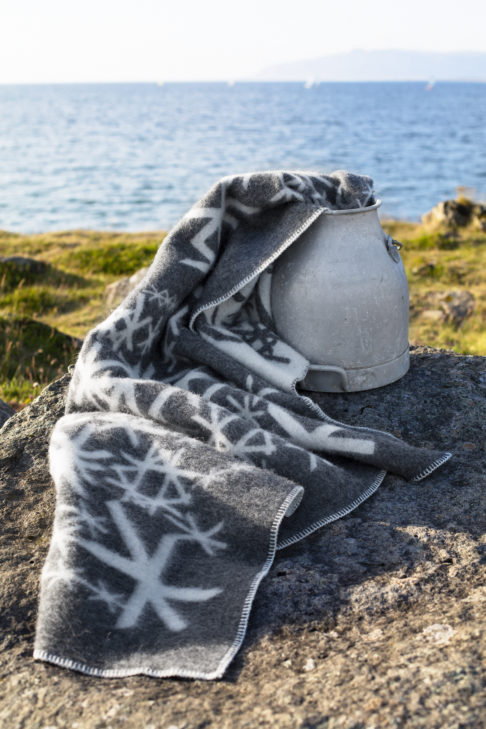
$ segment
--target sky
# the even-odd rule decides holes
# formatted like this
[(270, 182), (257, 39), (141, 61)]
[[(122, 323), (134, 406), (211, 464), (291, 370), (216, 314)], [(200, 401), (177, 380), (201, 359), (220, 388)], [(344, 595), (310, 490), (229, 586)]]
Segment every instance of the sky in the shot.
[(242, 0), (175, 0), (79, 0), (0, 0), (0, 83), (226, 80), (249, 77), (267, 66), (357, 49), (395, 49), (441, 51), (486, 51), (486, 3), (482, 0), (376, 0), (369, 2), (362, 0), (304, 0)]

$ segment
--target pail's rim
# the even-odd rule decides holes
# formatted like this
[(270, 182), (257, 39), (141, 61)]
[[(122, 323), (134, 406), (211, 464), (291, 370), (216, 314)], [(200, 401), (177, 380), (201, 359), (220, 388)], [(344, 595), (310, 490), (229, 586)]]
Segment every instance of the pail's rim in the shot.
[(363, 213), (373, 211), (380, 207), (382, 203), (382, 199), (377, 199), (373, 205), (356, 208), (334, 210), (328, 208), (324, 208), (323, 214), (328, 215), (347, 215), (352, 214)]

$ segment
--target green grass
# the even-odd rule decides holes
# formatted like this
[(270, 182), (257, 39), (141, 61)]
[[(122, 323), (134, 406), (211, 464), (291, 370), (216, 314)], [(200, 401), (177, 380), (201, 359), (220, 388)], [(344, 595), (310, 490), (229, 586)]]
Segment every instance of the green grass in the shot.
[(135, 247), (129, 243), (110, 243), (106, 244), (100, 243), (96, 246), (87, 246), (72, 252), (64, 253), (59, 260), (60, 264), (85, 272), (88, 271), (92, 274), (103, 274), (121, 277), (135, 272), (152, 260), (158, 248), (158, 243), (152, 242), (138, 243)]
[[(401, 253), (408, 279), (411, 305), (410, 320), (410, 343), (447, 348), (465, 354), (486, 355), (486, 233), (468, 229), (430, 233), (421, 226), (397, 221), (386, 221), (381, 224), (385, 230), (404, 244)], [(430, 308), (430, 293), (468, 290), (475, 298), (475, 312), (458, 325), (428, 319), (427, 313)]]
[(75, 360), (78, 349), (71, 337), (81, 338), (110, 312), (104, 300), (106, 285), (151, 263), (165, 233), (161, 232), (135, 234), (88, 231), (81, 230), (26, 236), (0, 231), (0, 257), (18, 256), (35, 258), (40, 264), (32, 270), (17, 267), (7, 262), (0, 263), (0, 398), (18, 407), (34, 398), (45, 385), (64, 372), (69, 364)]
[(40, 321), (14, 316), (0, 316), (0, 397), (4, 400), (17, 404), (25, 404), (35, 397), (46, 384), (56, 377), (60, 376), (75, 359), (79, 348), (79, 342)]
[[(0, 263), (0, 398), (20, 406), (29, 401), (50, 381), (64, 372), (75, 359), (78, 347), (72, 337), (80, 338), (110, 313), (104, 299), (107, 284), (150, 264), (165, 234), (161, 232), (145, 233), (120, 233), (74, 230), (27, 236), (0, 231), (0, 257), (13, 256), (32, 257), (44, 263), (35, 272), (19, 274), (16, 267)], [(476, 230), (428, 231), (421, 225), (399, 221), (383, 221), (383, 228), (403, 244), (402, 257), (408, 276), (411, 304), (410, 343), (449, 348), (461, 353), (486, 355), (486, 234)], [(475, 312), (459, 326), (435, 320), (426, 315), (434, 292), (448, 292), (463, 289), (470, 291), (475, 297)]]

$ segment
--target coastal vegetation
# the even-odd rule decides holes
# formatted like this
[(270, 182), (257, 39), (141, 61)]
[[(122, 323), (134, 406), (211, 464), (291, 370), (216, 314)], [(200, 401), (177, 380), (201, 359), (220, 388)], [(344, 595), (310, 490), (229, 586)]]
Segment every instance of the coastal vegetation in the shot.
[[(34, 235), (24, 235), (0, 231), (0, 397), (18, 409), (32, 400), (47, 383), (64, 372), (75, 359), (84, 335), (110, 312), (105, 293), (108, 285), (150, 264), (165, 236), (164, 232), (124, 233), (73, 230)], [(486, 355), (486, 231), (469, 226), (455, 228), (431, 229), (419, 224), (397, 221), (383, 221), (383, 229), (403, 244), (402, 255), (410, 287), (410, 343), (451, 349), (459, 353)], [(31, 261), (11, 260), (20, 256)]]

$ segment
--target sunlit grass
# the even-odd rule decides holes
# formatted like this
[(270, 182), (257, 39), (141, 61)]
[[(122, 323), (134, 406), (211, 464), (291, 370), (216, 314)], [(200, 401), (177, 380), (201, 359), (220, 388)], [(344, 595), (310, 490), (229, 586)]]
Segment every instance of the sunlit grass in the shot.
[(85, 230), (50, 233), (28, 236), (0, 231), (0, 257), (19, 256), (33, 258), (39, 261), (38, 267), (18, 269), (14, 264), (0, 263), (0, 399), (19, 405), (30, 401), (45, 385), (64, 372), (75, 359), (79, 347), (71, 339), (58, 332), (82, 339), (86, 333), (110, 313), (105, 301), (105, 289), (108, 284), (151, 263), (165, 233), (103, 233)]
[[(401, 253), (408, 279), (411, 305), (410, 326), (410, 343), (446, 348), (465, 354), (486, 355), (486, 233), (467, 229), (450, 232), (445, 231), (430, 233), (421, 226), (397, 221), (384, 221), (383, 228), (404, 244)], [(431, 292), (449, 292), (468, 290), (475, 298), (475, 312), (458, 325), (427, 318), (430, 301), (427, 297)]]
[[(43, 263), (35, 270), (19, 272), (15, 266), (0, 265), (0, 398), (22, 405), (30, 400), (50, 381), (63, 373), (76, 356), (79, 346), (72, 337), (82, 339), (90, 329), (105, 318), (109, 312), (105, 299), (105, 286), (150, 264), (165, 234), (161, 232), (145, 233), (123, 233), (74, 230), (27, 236), (0, 231), (0, 256), (21, 256), (34, 258)], [(486, 355), (486, 234), (473, 230), (429, 232), (421, 225), (399, 221), (383, 221), (383, 228), (404, 244), (401, 253), (407, 273), (411, 298), (410, 343), (453, 349), (460, 353)], [(467, 290), (475, 296), (475, 312), (458, 326), (427, 316), (431, 293)], [(42, 325), (48, 325), (71, 337), (66, 337)]]

